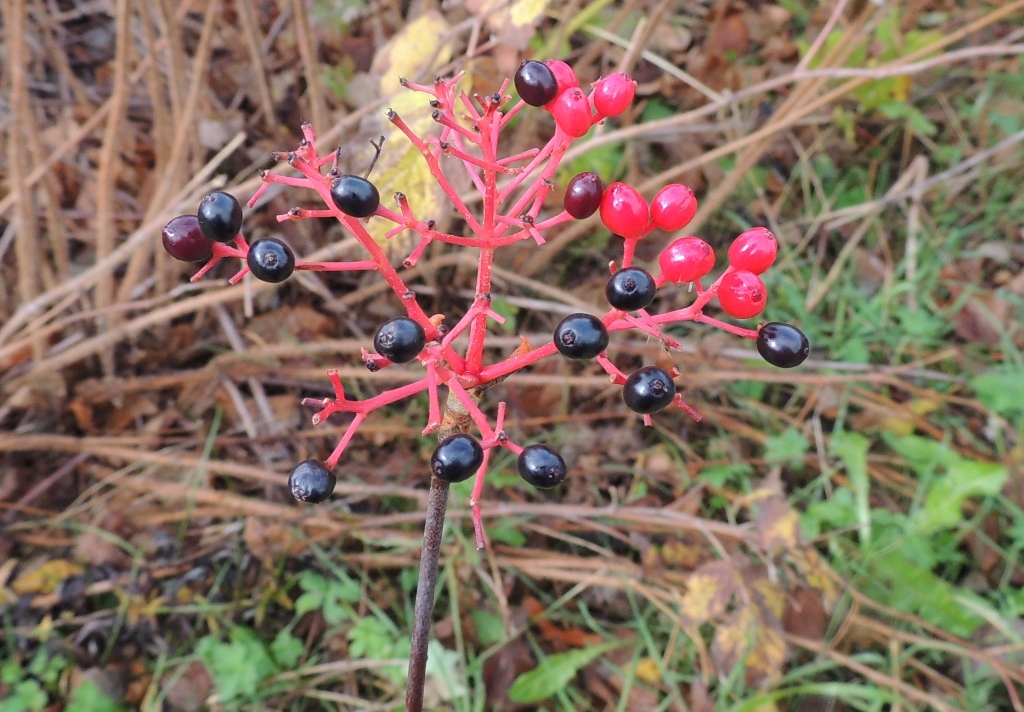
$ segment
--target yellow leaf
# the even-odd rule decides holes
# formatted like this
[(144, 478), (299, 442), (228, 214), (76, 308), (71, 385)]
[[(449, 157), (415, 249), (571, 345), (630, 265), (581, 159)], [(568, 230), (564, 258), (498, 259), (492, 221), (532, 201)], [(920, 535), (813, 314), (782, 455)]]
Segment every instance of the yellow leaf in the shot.
[(820, 557), (815, 549), (810, 547), (790, 552), (790, 558), (808, 585), (822, 593), (823, 600), (827, 608), (833, 608), (838, 601), (840, 593), (834, 576), (830, 574), (826, 564)]
[(649, 657), (643, 657), (637, 663), (635, 670), (637, 678), (650, 685), (657, 685), (661, 680), (661, 671), (656, 661)]
[(520, 49), (525, 48), (533, 34), (536, 24), (544, 17), (548, 4), (548, 0), (517, 0), (509, 5), (506, 0), (468, 0), (467, 6), (470, 11), (486, 20), (488, 28), (498, 36), (498, 43)]
[(450, 42), (442, 44), (441, 40), (449, 37), (448, 24), (438, 12), (432, 11), (426, 13), (407, 25), (384, 45), (373, 58), (372, 71), (380, 75), (380, 88), (382, 95), (392, 94), (398, 86), (398, 78), (403, 77), (411, 79), (425, 69), (431, 75), (438, 68), (449, 62), (452, 56), (452, 46)]
[(788, 651), (781, 633), (775, 625), (769, 625), (760, 617), (756, 606), (745, 606), (734, 613), (717, 628), (712, 646), (712, 653), (721, 675), (729, 675), (735, 666), (742, 664), (745, 669), (747, 684), (758, 685), (778, 679)]
[(717, 561), (701, 565), (687, 580), (687, 590), (680, 603), (681, 614), (693, 624), (703, 623), (721, 614), (725, 611), (737, 585), (735, 572), (727, 562)]
[(72, 562), (60, 559), (54, 559), (35, 569), (20, 576), (12, 582), (11, 588), (17, 595), (38, 594), (51, 594), (59, 584), (71, 575), (82, 573), (82, 568)]
[(784, 613), (786, 604), (786, 595), (783, 589), (776, 583), (766, 578), (757, 578), (753, 584), (753, 588), (759, 596), (759, 600), (766, 610), (777, 619), (781, 619)]
[[(427, 82), (432, 81), (435, 71), (452, 59), (452, 45), (441, 41), (448, 36), (448, 25), (438, 12), (429, 12), (412, 22), (385, 44), (374, 58), (373, 69), (380, 77), (379, 86), (389, 108), (393, 109), (420, 139), (439, 132), (439, 126), (431, 117), (430, 96), (403, 88), (398, 83), (398, 77), (413, 78), (425, 73)], [(379, 135), (385, 136), (385, 145), (374, 169), (372, 178), (385, 205), (394, 208), (393, 196), (397, 191), (406, 195), (414, 215), (421, 220), (434, 219), (441, 230), (454, 209), (432, 175), (426, 160), (399, 129), (379, 115), (368, 119), (366, 128), (374, 138)], [(395, 227), (392, 222), (378, 218), (369, 220), (365, 227), (373, 239), (393, 254), (407, 254), (416, 244), (417, 236), (411, 231), (403, 232), (388, 240), (384, 236)], [(442, 158), (442, 166), (463, 170), (456, 161)], [(463, 79), (462, 86), (469, 86), (469, 76)]]

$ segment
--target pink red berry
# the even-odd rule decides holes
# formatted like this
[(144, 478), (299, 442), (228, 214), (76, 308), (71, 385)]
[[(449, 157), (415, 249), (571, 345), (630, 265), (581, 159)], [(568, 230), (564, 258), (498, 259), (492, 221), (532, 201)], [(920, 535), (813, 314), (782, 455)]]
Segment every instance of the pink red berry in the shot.
[(778, 245), (775, 236), (765, 227), (755, 227), (740, 234), (731, 245), (728, 254), (729, 263), (736, 269), (750, 272), (756, 275), (762, 274), (770, 268), (776, 257)]
[(685, 227), (693, 218), (697, 210), (697, 201), (692, 190), (682, 184), (670, 184), (661, 189), (652, 201), (651, 212), (653, 222), (659, 228), (666, 231), (674, 231)]
[(755, 317), (763, 311), (767, 301), (767, 293), (764, 283), (756, 274), (743, 270), (726, 272), (719, 285), (718, 294), (719, 303), (726, 314), (735, 318), (743, 319)]
[(623, 73), (616, 73), (603, 78), (598, 81), (594, 89), (593, 98), (596, 110), (601, 115), (614, 117), (620, 115), (630, 106), (634, 98), (636, 83), (632, 78)]
[(568, 88), (579, 86), (579, 81), (573, 69), (563, 61), (555, 59), (549, 59), (544, 63), (554, 75), (556, 80), (559, 93)]
[(672, 242), (662, 253), (659, 258), (659, 263), (663, 274), (670, 282), (681, 283), (692, 282), (706, 275), (714, 267), (715, 261), (714, 251), (708, 243), (696, 237), (683, 237)]
[(636, 239), (642, 236), (647, 231), (649, 220), (649, 209), (647, 203), (637, 190), (628, 184), (616, 182), (606, 189), (602, 198), (600, 209), (601, 218), (606, 227), (614, 233), (622, 236), (627, 239)]
[(557, 124), (562, 131), (571, 136), (576, 138), (584, 136), (589, 130), (591, 125), (591, 110), (588, 98), (578, 86), (562, 91), (551, 106), (550, 110)]

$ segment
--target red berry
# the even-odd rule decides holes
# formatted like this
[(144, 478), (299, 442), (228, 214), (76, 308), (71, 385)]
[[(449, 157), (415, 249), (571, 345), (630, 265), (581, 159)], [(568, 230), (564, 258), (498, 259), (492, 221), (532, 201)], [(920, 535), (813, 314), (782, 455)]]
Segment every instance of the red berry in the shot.
[(211, 258), (213, 241), (201, 230), (197, 215), (182, 215), (172, 219), (162, 230), (162, 241), (164, 249), (175, 259), (187, 262), (205, 262)]
[(562, 91), (551, 106), (550, 110), (559, 128), (568, 135), (576, 138), (584, 136), (589, 130), (591, 125), (591, 110), (588, 98), (578, 86)]
[(736, 269), (750, 272), (756, 275), (762, 274), (770, 268), (776, 257), (778, 245), (775, 236), (765, 227), (755, 227), (740, 234), (733, 242), (728, 253), (729, 262)]
[(726, 314), (735, 318), (743, 319), (755, 317), (763, 311), (767, 300), (767, 293), (764, 283), (756, 274), (743, 270), (728, 272), (724, 275), (719, 285), (718, 294), (719, 303)]
[(652, 202), (651, 210), (653, 223), (659, 228), (666, 231), (678, 230), (686, 226), (693, 218), (697, 211), (697, 201), (692, 190), (682, 184), (670, 184), (661, 189)]
[(672, 242), (662, 253), (659, 258), (659, 262), (663, 275), (670, 281), (677, 283), (685, 283), (697, 280), (709, 273), (714, 266), (715, 262), (714, 252), (708, 243), (696, 237), (683, 237)]
[(570, 87), (578, 87), (579, 83), (578, 79), (573, 69), (567, 63), (554, 59), (548, 59), (545, 64), (555, 76), (559, 93)]
[(636, 239), (642, 236), (648, 228), (649, 216), (649, 211), (647, 203), (637, 190), (628, 184), (616, 182), (606, 189), (602, 198), (600, 209), (601, 218), (606, 227), (614, 233), (622, 236), (627, 239)]
[(604, 190), (602, 181), (597, 174), (590, 172), (584, 172), (575, 176), (569, 181), (564, 194), (563, 203), (565, 210), (573, 217), (577, 219), (587, 218), (597, 211), (600, 206)]
[(632, 78), (623, 73), (616, 73), (603, 78), (598, 81), (594, 89), (593, 98), (596, 110), (600, 114), (613, 117), (622, 114), (631, 104), (634, 98), (636, 83)]

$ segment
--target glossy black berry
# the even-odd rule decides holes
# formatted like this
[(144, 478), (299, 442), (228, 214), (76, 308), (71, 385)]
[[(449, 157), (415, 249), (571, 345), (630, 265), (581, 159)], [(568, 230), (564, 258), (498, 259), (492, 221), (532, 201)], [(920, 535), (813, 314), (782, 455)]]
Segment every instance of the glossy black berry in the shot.
[(311, 503), (319, 503), (324, 501), (333, 493), (336, 483), (336, 477), (323, 463), (313, 458), (300, 463), (294, 468), (289, 477), (289, 488), (294, 498), (299, 501)]
[(517, 459), (517, 469), (520, 476), (528, 483), (536, 487), (544, 489), (556, 487), (565, 480), (567, 473), (567, 467), (562, 457), (554, 450), (544, 444), (533, 444), (524, 448)]
[(254, 241), (250, 246), (246, 261), (249, 268), (254, 277), (262, 281), (273, 283), (279, 283), (291, 276), (295, 267), (295, 258), (290, 248), (281, 240), (274, 238), (265, 238)]
[(374, 338), (374, 347), (377, 353), (395, 363), (405, 363), (413, 360), (422, 350), (426, 342), (425, 333), (422, 327), (412, 319), (405, 317), (399, 317), (391, 320), (382, 325), (377, 331)]
[(584, 219), (595, 213), (600, 207), (604, 190), (603, 183), (597, 174), (590, 172), (584, 172), (576, 175), (569, 181), (564, 194), (563, 203), (565, 210), (573, 217), (577, 219)]
[(331, 196), (338, 209), (347, 215), (358, 218), (365, 218), (374, 214), (379, 206), (380, 200), (378, 189), (367, 179), (356, 175), (346, 174), (335, 178), (331, 185)]
[(760, 354), (769, 364), (782, 368), (790, 368), (798, 366), (805, 360), (809, 353), (809, 342), (805, 334), (799, 329), (791, 324), (779, 322), (769, 322), (760, 327), (756, 341), (757, 350)]
[(172, 219), (162, 230), (162, 244), (167, 253), (175, 259), (186, 262), (204, 262), (212, 258), (212, 240), (204, 234), (200, 228), (198, 218), (193, 215), (182, 215)]
[(549, 103), (556, 98), (558, 91), (557, 81), (553, 72), (543, 63), (533, 60), (527, 60), (521, 64), (514, 77), (514, 83), (519, 96), (529, 105), (539, 107)]
[(452, 483), (462, 482), (475, 474), (482, 464), (484, 453), (481, 445), (476, 439), (469, 435), (460, 433), (448, 437), (439, 444), (432, 455), (430, 463), (433, 474), (440, 479)]
[(583, 360), (593, 358), (604, 351), (609, 342), (609, 335), (606, 326), (596, 317), (582, 312), (565, 317), (557, 326), (554, 332), (553, 340), (556, 348), (561, 354), (571, 359)]
[(243, 218), (242, 207), (234, 196), (226, 192), (216, 191), (205, 196), (200, 202), (197, 215), (200, 228), (212, 240), (223, 243), (229, 243), (237, 236), (241, 227)]
[(625, 311), (633, 311), (644, 308), (651, 304), (656, 294), (656, 286), (653, 277), (643, 269), (632, 267), (618, 271), (607, 282), (605, 291), (608, 301), (612, 307)]
[(635, 412), (642, 414), (649, 414), (657, 412), (665, 408), (672, 403), (676, 391), (674, 383), (668, 372), (661, 368), (653, 366), (647, 366), (639, 369), (629, 377), (623, 387), (623, 399), (626, 405)]

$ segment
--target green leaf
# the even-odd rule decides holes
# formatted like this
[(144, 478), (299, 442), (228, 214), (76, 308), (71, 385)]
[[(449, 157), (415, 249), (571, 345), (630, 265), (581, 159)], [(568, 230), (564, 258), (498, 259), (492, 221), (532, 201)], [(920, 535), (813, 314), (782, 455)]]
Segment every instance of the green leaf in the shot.
[(799, 470), (803, 470), (803, 457), (810, 445), (809, 441), (795, 428), (790, 427), (777, 436), (769, 437), (765, 445), (765, 459), (771, 463), (780, 463), (790, 465)]
[(266, 648), (253, 631), (238, 625), (230, 633), (231, 643), (224, 643), (211, 636), (203, 637), (196, 646), (196, 654), (206, 667), (217, 686), (218, 693), (223, 701), (234, 700), (238, 698), (251, 698), (256, 695), (260, 683), (278, 670)]
[(329, 580), (313, 572), (304, 572), (300, 575), (299, 583), (304, 592), (296, 601), (296, 614), (300, 615), (315, 610), (322, 610), (326, 622), (330, 625), (335, 625), (349, 618), (349, 609), (343, 604), (359, 602), (362, 590), (357, 582), (348, 578), (340, 580)]
[(304, 647), (301, 641), (294, 637), (287, 630), (282, 630), (277, 635), (270, 645), (270, 651), (278, 665), (283, 668), (294, 668), (304, 652)]
[(1010, 417), (1024, 413), (1024, 371), (1016, 370), (993, 370), (974, 377), (970, 381), (971, 386), (985, 406), (995, 412), (1006, 417)]
[(482, 644), (487, 646), (495, 644), (505, 639), (505, 628), (504, 623), (501, 617), (483, 609), (474, 609), (471, 613), (471, 617), (473, 621), (477, 636)]
[(838, 432), (831, 436), (831, 446), (833, 453), (843, 461), (854, 496), (859, 535), (862, 547), (867, 547), (871, 539), (871, 521), (869, 501), (869, 479), (866, 460), (869, 442), (866, 438), (858, 433)]
[(87, 680), (73, 691), (64, 712), (123, 712), (126, 708), (116, 702), (103, 693), (95, 683), (90, 680)]
[(962, 507), (966, 499), (975, 496), (991, 496), (999, 493), (1006, 481), (1008, 474), (1007, 467), (994, 463), (963, 460), (958, 463), (950, 466), (945, 474), (937, 479), (927, 494), (922, 509), (917, 512), (913, 522), (922, 533), (930, 533), (940, 529), (955, 526), (962, 518)]
[(610, 650), (622, 645), (622, 643), (614, 642), (590, 648), (575, 650), (547, 657), (534, 669), (519, 676), (509, 689), (508, 696), (512, 701), (522, 703), (534, 703), (549, 698), (565, 687), (582, 668)]
[(948, 467), (958, 462), (962, 459), (958, 453), (950, 447), (948, 443), (914, 435), (897, 436), (889, 432), (882, 432), (882, 438), (886, 444), (906, 459), (908, 464), (917, 474), (925, 476), (933, 473), (937, 466)]
[(0, 712), (38, 712), (46, 706), (47, 700), (47, 694), (36, 680), (25, 680), (16, 683), (10, 692), (11, 696), (6, 700), (0, 702)]
[(720, 487), (726, 484), (727, 481), (731, 479), (750, 475), (753, 471), (753, 467), (746, 463), (737, 463), (735, 464), (725, 464), (713, 465), (703, 468), (699, 473), (699, 477), (703, 479), (709, 484), (716, 487)]

